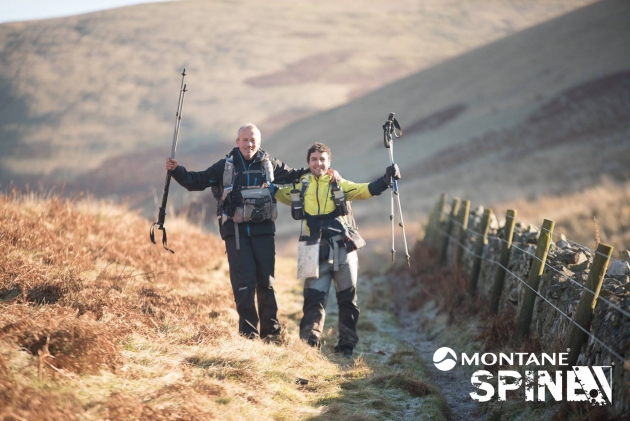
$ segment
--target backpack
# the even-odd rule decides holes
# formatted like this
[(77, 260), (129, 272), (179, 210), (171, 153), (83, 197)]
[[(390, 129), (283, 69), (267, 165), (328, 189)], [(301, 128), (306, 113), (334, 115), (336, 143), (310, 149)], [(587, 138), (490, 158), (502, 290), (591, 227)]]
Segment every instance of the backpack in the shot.
[[(365, 240), (360, 236), (350, 201), (346, 201), (343, 189), (338, 184), (336, 180), (331, 179), (331, 196), (336, 208), (337, 218), (344, 217), (345, 223), (340, 220), (341, 224), (344, 228), (343, 239), (343, 243), (348, 252), (360, 249), (366, 245)], [(304, 196), (310, 182), (311, 174), (308, 177), (302, 180), (302, 186), (301, 190), (293, 189), (291, 192), (291, 214), (293, 219), (300, 220), (306, 219), (306, 214), (304, 210)]]
[(232, 156), (226, 156), (222, 185), (219, 189), (213, 187), (213, 194), (217, 200), (217, 215), (220, 219), (220, 229), (230, 218), (235, 225), (236, 247), (240, 251), (240, 245), (238, 231), (238, 223), (257, 223), (275, 221), (277, 217), (277, 205), (273, 199), (273, 174), (269, 156), (266, 152), (261, 161), (261, 170), (243, 171), (248, 174), (257, 173), (262, 175), (268, 181), (261, 186), (248, 186), (240, 187), (235, 184), (236, 173)]

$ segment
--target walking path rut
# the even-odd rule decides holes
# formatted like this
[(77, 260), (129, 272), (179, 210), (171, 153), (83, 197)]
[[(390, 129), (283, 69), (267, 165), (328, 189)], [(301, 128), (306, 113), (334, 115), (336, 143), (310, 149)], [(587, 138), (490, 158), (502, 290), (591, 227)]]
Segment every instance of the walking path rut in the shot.
[[(424, 362), (430, 374), (432, 385), (438, 388), (445, 399), (450, 411), (450, 419), (454, 421), (464, 420), (469, 421), (485, 421), (488, 415), (483, 412), (481, 404), (473, 400), (469, 395), (474, 389), (471, 383), (470, 376), (461, 365), (456, 365), (452, 370), (444, 371), (438, 370), (433, 362), (434, 351), (445, 346), (453, 348), (451, 344), (438, 342), (441, 333), (447, 328), (447, 317), (439, 312), (432, 302), (426, 303), (421, 310), (409, 311), (408, 294), (412, 281), (407, 277), (391, 279), (395, 292), (395, 306), (394, 310), (401, 327), (395, 332), (390, 332), (391, 335), (406, 343), (417, 352)], [(432, 320), (433, 332), (426, 332), (423, 328), (423, 319)]]
[(420, 313), (403, 312), (399, 317), (403, 328), (398, 333), (400, 340), (404, 341), (416, 351), (424, 361), (431, 375), (431, 383), (438, 388), (446, 400), (450, 409), (452, 421), (464, 420), (469, 421), (484, 421), (488, 418), (483, 412), (480, 404), (472, 399), (469, 395), (474, 389), (470, 381), (470, 376), (461, 365), (456, 365), (451, 371), (441, 371), (433, 364), (433, 354), (439, 348), (448, 344), (439, 344), (428, 338), (427, 334), (420, 327)]
[[(421, 311), (407, 311), (405, 280), (399, 279), (393, 282), (389, 276), (367, 276), (362, 279), (360, 296), (361, 318), (373, 322), (376, 332), (359, 332), (361, 339), (356, 353), (371, 354), (371, 360), (386, 364), (386, 357), (379, 358), (378, 354), (389, 355), (397, 348), (396, 342), (406, 344), (409, 349), (415, 350), (417, 356), (422, 359), (431, 377), (430, 384), (437, 388), (445, 399), (450, 412), (450, 420), (484, 421), (488, 418), (480, 404), (474, 401), (469, 395), (474, 389), (470, 381), (470, 376), (461, 365), (457, 365), (450, 371), (439, 371), (433, 363), (433, 354), (438, 348), (450, 345), (436, 340), (436, 331), (429, 334), (422, 329), (422, 318), (434, 320), (433, 324), (443, 329), (447, 328), (445, 315), (441, 315), (429, 304)], [(370, 308), (369, 304), (364, 302), (365, 298), (361, 293), (366, 293), (378, 284), (387, 286), (395, 291), (389, 310)], [(409, 414), (422, 412), (422, 398), (411, 398), (406, 404)], [(335, 298), (328, 302), (327, 311), (331, 317), (332, 326), (336, 325), (337, 305)], [(412, 416), (406, 419), (418, 419)]]

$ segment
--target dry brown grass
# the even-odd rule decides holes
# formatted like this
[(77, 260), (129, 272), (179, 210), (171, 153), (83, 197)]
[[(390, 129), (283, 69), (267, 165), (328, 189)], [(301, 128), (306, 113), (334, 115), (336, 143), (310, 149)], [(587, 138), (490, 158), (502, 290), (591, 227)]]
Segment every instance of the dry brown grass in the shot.
[[(13, 194), (0, 197), (0, 246), (3, 250), (0, 260), (0, 360), (12, 369), (0, 373), (6, 403), (0, 411), (0, 415), (31, 418), (72, 419), (86, 401), (69, 392), (59, 392), (72, 384), (85, 385), (82, 375), (97, 375), (103, 369), (114, 373), (126, 364), (123, 342), (132, 332), (154, 340), (187, 345), (228, 336), (227, 327), (207, 326), (206, 321), (209, 313), (224, 314), (230, 305), (230, 295), (224, 292), (188, 296), (177, 288), (186, 285), (199, 288), (202, 280), (192, 275), (198, 268), (219, 269), (222, 264), (220, 241), (199, 232), (176, 219), (170, 222), (179, 234), (171, 240), (171, 246), (180, 252), (172, 256), (147, 241), (147, 222), (121, 208), (88, 199), (74, 202)], [(41, 417), (34, 402), (49, 403), (50, 409)], [(108, 404), (93, 402), (90, 404), (107, 408)], [(169, 328), (177, 325), (182, 328), (169, 333)]]
[(411, 373), (407, 374), (403, 373), (396, 373), (394, 374), (382, 374), (371, 379), (371, 383), (379, 387), (388, 388), (397, 387), (407, 391), (413, 396), (422, 397), (434, 393), (430, 385), (424, 382), (415, 379)]
[(554, 241), (559, 241), (558, 234), (565, 234), (567, 238), (582, 244), (594, 250), (598, 241), (613, 245), (617, 251), (630, 248), (630, 182), (619, 183), (603, 176), (600, 185), (575, 193), (556, 196), (542, 196), (534, 200), (520, 200), (495, 206), (502, 216), (506, 213), (502, 209), (517, 209), (519, 219), (540, 226), (544, 218), (555, 221), (554, 236)]
[(451, 324), (463, 322), (471, 317), (485, 315), (488, 307), (487, 300), (478, 293), (474, 299), (470, 299), (467, 292), (467, 279), (464, 273), (456, 269), (439, 266), (437, 251), (426, 246), (421, 242), (417, 242), (411, 253), (411, 259), (414, 263), (409, 272), (411, 277), (420, 288), (409, 299), (409, 310), (413, 311), (418, 310), (430, 302), (436, 303), (440, 311), (448, 315), (448, 323)]
[(478, 335), (476, 339), (482, 342), (484, 352), (493, 352), (509, 344), (516, 327), (516, 311), (511, 307), (506, 307), (499, 314), (495, 315), (491, 313), (486, 314), (484, 323), (480, 327)]
[[(425, 395), (438, 415), (443, 401), (432, 391), (418, 359), (403, 352), (386, 365), (358, 354), (354, 360), (332, 355), (328, 348), (320, 352), (298, 340), (295, 320), (301, 316), (301, 286), (294, 276), (296, 263), (278, 258), (276, 274), (281, 320), (287, 328), (283, 347), (238, 337), (236, 318), (222, 242), (177, 218), (166, 219), (174, 255), (147, 241), (149, 222), (125, 209), (90, 199), (70, 201), (15, 194), (0, 198), (0, 343), (0, 419), (45, 419), (49, 420), (102, 419), (164, 420), (179, 419), (266, 419), (289, 420), (311, 418), (357, 417), (382, 419), (385, 414), (399, 414), (407, 399)], [(374, 323), (362, 336), (366, 343), (382, 336)], [(306, 385), (296, 383), (297, 377), (309, 379)]]

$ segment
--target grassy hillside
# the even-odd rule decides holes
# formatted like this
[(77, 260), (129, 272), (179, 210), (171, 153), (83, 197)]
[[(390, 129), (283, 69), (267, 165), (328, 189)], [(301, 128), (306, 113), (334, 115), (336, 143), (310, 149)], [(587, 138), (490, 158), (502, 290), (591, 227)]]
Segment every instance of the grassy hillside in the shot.
[[(269, 139), (269, 149), (291, 162), (303, 160), (303, 151), (314, 141), (323, 141), (333, 147), (333, 166), (353, 181), (369, 181), (382, 174), (389, 158), (382, 142), (382, 125), (390, 111), (396, 112), (405, 132), (402, 138), (394, 142), (394, 157), (402, 170), (401, 197), (408, 220), (422, 219), (442, 191), (472, 200), (474, 205), (498, 205), (516, 200), (558, 195), (569, 196), (575, 192), (597, 187), (603, 174), (623, 186), (630, 178), (626, 157), (630, 155), (630, 56), (626, 54), (630, 39), (630, 3), (619, 0), (599, 2), (459, 56), (375, 91), (348, 104), (290, 125)], [(389, 201), (381, 198), (368, 206), (357, 206), (357, 213), (364, 221), (388, 223)]]
[(430, 385), (424, 363), (405, 343), (391, 335), (399, 328), (393, 315), (387, 311), (391, 297), (370, 286), (371, 281), (363, 278), (361, 300), (363, 315), (358, 329), (362, 339), (353, 360), (330, 354), (336, 337), (336, 313), (331, 308), (321, 353), (298, 340), (297, 325), (301, 316), (301, 285), (295, 278), (295, 261), (278, 258), (276, 274), (281, 323), (286, 327), (283, 346), (243, 339), (236, 334), (237, 323), (222, 242), (177, 218), (166, 221), (173, 255), (147, 241), (148, 221), (125, 209), (90, 199), (71, 201), (27, 195), (0, 196), (0, 332), (0, 418), (49, 420), (104, 419), (131, 420), (210, 419), (233, 420), (361, 419), (366, 420), (399, 419), (445, 420), (448, 411), (438, 391)]
[[(88, 188), (100, 196), (118, 195), (150, 197), (150, 188), (161, 173), (161, 160), (169, 151), (181, 67), (187, 66), (189, 91), (185, 100), (180, 155), (197, 168), (225, 154), (225, 143), (231, 144), (236, 128), (248, 120), (258, 123), (266, 136), (292, 121), (343, 104), (361, 94), (522, 29), (591, 3), (593, 0), (568, 0), (513, 2), (504, 0), (464, 1), (363, 1), (296, 3), (287, 0), (261, 3), (250, 0), (219, 2), (192, 0), (135, 6), (64, 18), (0, 25), (0, 133), (3, 149), (0, 165), (0, 183), (5, 187), (10, 180), (35, 184), (46, 174), (53, 182), (68, 181), (90, 169), (75, 189)], [(116, 181), (122, 160), (134, 183)]]
[(630, 182), (621, 185), (607, 178), (603, 178), (600, 185), (576, 193), (553, 196), (542, 196), (528, 200), (522, 199), (498, 205), (495, 210), (499, 213), (499, 218), (504, 217), (506, 209), (517, 209), (521, 220), (540, 226), (544, 218), (556, 221), (554, 231), (582, 244), (594, 249), (599, 241), (612, 245), (617, 251), (630, 249)]

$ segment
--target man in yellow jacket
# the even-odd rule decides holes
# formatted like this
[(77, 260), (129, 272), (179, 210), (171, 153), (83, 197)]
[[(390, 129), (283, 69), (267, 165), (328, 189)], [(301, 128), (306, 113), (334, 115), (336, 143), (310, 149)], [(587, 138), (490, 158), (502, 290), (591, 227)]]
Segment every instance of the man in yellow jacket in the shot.
[[(339, 333), (338, 344), (334, 347), (334, 351), (350, 358), (358, 341), (356, 329), (360, 311), (357, 305), (357, 283), (358, 259), (356, 251), (365, 244), (354, 227), (354, 221), (347, 214), (347, 201), (368, 199), (388, 189), (392, 178), (399, 179), (400, 174), (396, 165), (388, 167), (384, 176), (371, 183), (356, 183), (345, 180), (335, 181), (327, 173), (331, 163), (331, 150), (323, 143), (316, 143), (308, 149), (307, 160), (311, 173), (302, 176), (295, 187), (280, 188), (275, 195), (276, 200), (291, 206), (291, 190), (295, 197), (299, 190), (303, 213), (301, 219), (306, 222), (306, 237), (310, 239), (320, 239), (319, 278), (305, 278), (303, 316), (300, 325), (300, 338), (315, 347), (319, 347), (325, 319), (325, 309), (331, 284), (334, 279), (339, 309)], [(300, 206), (295, 206), (292, 213)]]

